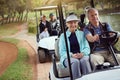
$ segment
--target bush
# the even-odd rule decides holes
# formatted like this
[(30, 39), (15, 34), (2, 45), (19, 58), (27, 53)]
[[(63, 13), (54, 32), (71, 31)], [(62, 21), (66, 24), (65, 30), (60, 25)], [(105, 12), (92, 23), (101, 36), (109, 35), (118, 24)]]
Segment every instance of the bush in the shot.
[(28, 22), (28, 32), (31, 33), (35, 34), (37, 32), (36, 28), (36, 24), (34, 23), (36, 23), (34, 19), (30, 19)]
[(119, 52), (120, 50), (120, 37), (118, 41), (115, 45), (115, 46)]
[(28, 28), (28, 32), (31, 33), (36, 33), (36, 27), (32, 26), (29, 26)]

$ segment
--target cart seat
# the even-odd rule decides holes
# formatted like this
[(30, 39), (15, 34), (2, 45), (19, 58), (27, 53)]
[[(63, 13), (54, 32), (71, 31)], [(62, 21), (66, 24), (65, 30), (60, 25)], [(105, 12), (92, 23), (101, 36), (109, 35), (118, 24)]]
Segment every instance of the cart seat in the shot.
[(69, 68), (64, 68), (62, 64), (61, 64), (58, 62), (57, 64), (56, 60), (59, 61), (60, 60), (59, 49), (58, 45), (59, 43), (59, 38), (57, 38), (55, 42), (55, 56), (52, 56), (52, 61), (53, 59), (52, 63), (53, 61), (53, 71), (55, 76), (59, 78), (69, 77), (70, 75)]
[(70, 76), (69, 68), (63, 68), (63, 67), (59, 62), (57, 65), (58, 76), (59, 78), (68, 77)]

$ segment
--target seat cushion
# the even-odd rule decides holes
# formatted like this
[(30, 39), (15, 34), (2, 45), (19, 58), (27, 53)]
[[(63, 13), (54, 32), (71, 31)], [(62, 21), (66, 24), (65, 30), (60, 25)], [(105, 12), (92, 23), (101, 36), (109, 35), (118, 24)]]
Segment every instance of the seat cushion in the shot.
[(59, 62), (57, 65), (58, 75), (58, 77), (69, 77), (70, 75), (69, 68), (64, 68)]

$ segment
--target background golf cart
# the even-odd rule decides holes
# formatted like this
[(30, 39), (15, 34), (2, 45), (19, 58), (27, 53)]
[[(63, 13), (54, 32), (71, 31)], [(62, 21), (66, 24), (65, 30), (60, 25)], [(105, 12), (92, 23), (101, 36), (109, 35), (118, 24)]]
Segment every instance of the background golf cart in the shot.
[[(37, 33), (36, 37), (37, 39), (37, 43), (38, 49), (37, 49), (39, 60), (41, 63), (44, 63), (45, 61), (50, 59), (52, 57), (50, 57), (52, 53), (53, 55), (55, 50), (54, 43), (55, 45), (55, 40), (57, 37), (57, 35), (50, 36), (46, 38), (40, 39), (39, 24), (38, 26), (39, 23), (38, 22), (40, 18), (38, 18), (37, 12), (41, 13), (40, 14), (41, 17), (43, 14), (42, 12), (45, 11), (56, 10), (54, 11), (57, 18), (58, 16), (59, 18), (58, 14), (58, 10), (57, 6), (44, 6), (46, 7), (42, 7), (36, 8), (34, 9), (36, 18), (37, 29)], [(58, 27), (57, 31), (59, 32), (60, 29)], [(66, 7), (64, 6), (63, 6), (64, 8)]]
[[(108, 41), (108, 43), (106, 45), (108, 46), (109, 50), (113, 55), (113, 57), (115, 60), (116, 66), (114, 66), (114, 67), (108, 64), (104, 65), (101, 66), (101, 70), (100, 71), (96, 71), (86, 75), (84, 75), (80, 78), (76, 80), (107, 80), (105, 79), (112, 80), (119, 80), (120, 78), (119, 74), (120, 72), (119, 62), (118, 61), (115, 54), (115, 51), (114, 51), (112, 46), (110, 45), (114, 45), (118, 40), (118, 37), (120, 34), (119, 35), (115, 32), (111, 32), (111, 33), (115, 33), (114, 34), (113, 36), (104, 36), (102, 35), (106, 35), (110, 33), (110, 32), (105, 32), (107, 33), (105, 33), (101, 35), (101, 39), (104, 39), (104, 41)], [(52, 80), (73, 80), (72, 77), (71, 71), (70, 60), (69, 54), (68, 50), (67, 51), (67, 53), (69, 64), (69, 68), (64, 68), (60, 65), (62, 64), (56, 63), (56, 58), (54, 54), (52, 55), (53, 65), (51, 67), (49, 74), (49, 79)], [(67, 47), (67, 43), (66, 38), (65, 29), (64, 27), (65, 25), (63, 21), (63, 16), (62, 12), (61, 1), (58, 5), (59, 13), (60, 17), (61, 15), (60, 20), (61, 26), (65, 36), (66, 48), (67, 49), (68, 49)], [(59, 58), (58, 47), (59, 37), (56, 41), (55, 50), (55, 54), (58, 55)], [(113, 41), (115, 42), (113, 42), (109, 41), (110, 37), (112, 40)], [(95, 4), (91, 3), (91, 6), (94, 7), (94, 5)], [(109, 77), (108, 74), (109, 76), (109, 72), (111, 76), (112, 75), (114, 76)], [(93, 2), (93, 0), (90, 1)], [(73, 1), (74, 3), (74, 0)], [(114, 44), (111, 44), (112, 43)], [(113, 73), (115, 74), (112, 74)], [(94, 77), (95, 76), (97, 77)]]

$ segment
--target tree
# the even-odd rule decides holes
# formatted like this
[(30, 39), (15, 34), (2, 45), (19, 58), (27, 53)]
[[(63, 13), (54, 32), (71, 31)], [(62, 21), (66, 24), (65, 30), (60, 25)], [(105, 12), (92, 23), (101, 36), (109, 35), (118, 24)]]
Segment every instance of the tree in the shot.
[[(2, 23), (7, 22), (8, 23), (9, 22), (13, 22), (15, 18), (18, 22), (19, 21), (22, 21), (23, 16), (23, 12), (26, 10), (27, 11), (26, 16), (27, 18), (28, 11), (31, 7), (30, 8), (31, 4), (30, 6), (31, 2), (31, 0), (0, 0), (0, 16), (2, 17), (2, 21), (1, 19)], [(18, 19), (16, 19), (17, 15), (18, 17)], [(6, 14), (6, 18), (5, 16)]]

